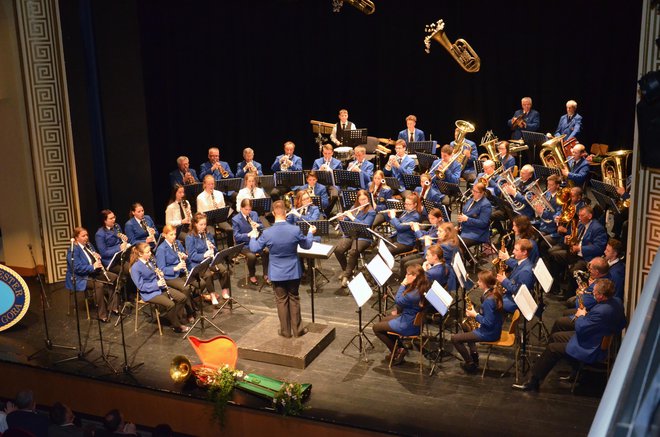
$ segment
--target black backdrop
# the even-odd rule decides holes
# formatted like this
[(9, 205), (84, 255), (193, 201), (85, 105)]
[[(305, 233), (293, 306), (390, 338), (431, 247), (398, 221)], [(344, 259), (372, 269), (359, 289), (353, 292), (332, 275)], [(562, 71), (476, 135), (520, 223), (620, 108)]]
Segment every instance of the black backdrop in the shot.
[[(145, 155), (150, 167), (133, 175), (117, 167), (108, 169), (111, 191), (130, 190), (141, 178), (151, 188), (152, 198), (143, 201), (161, 221), (167, 196), (167, 173), (174, 168), (177, 155), (188, 154), (195, 169), (205, 160), (208, 146), (217, 145), (234, 170), (246, 145), (256, 149), (256, 159), (268, 168), (286, 140), (293, 140), (307, 168), (318, 153), (308, 120), (313, 119), (335, 122), (338, 108), (349, 108), (350, 119), (377, 137), (393, 137), (404, 127), (407, 114), (416, 114), (419, 127), (441, 143), (451, 140), (455, 119), (474, 121), (478, 130), (470, 137), (476, 141), (490, 128), (501, 138), (508, 138), (506, 121), (520, 105), (520, 98), (529, 94), (540, 112), (543, 131), (553, 131), (568, 99), (576, 99), (584, 119), (583, 143), (602, 142), (614, 149), (632, 147), (641, 7), (641, 0), (626, 2), (574, 1), (522, 1), (496, 2), (469, 0), (435, 1), (376, 0), (376, 13), (368, 17), (346, 4), (340, 13), (332, 13), (332, 0), (263, 0), (244, 2), (148, 0), (92, 1), (97, 59), (113, 58), (99, 74), (104, 120), (121, 120), (144, 127), (134, 130), (138, 140), (107, 141), (97, 153), (106, 153), (114, 147), (127, 148), (127, 160), (133, 152)], [(440, 45), (433, 42), (430, 55), (423, 51), (424, 26), (440, 18), (446, 21), (446, 32), (450, 39), (465, 38), (481, 57), (481, 72), (466, 74)], [(117, 99), (128, 88), (144, 96), (133, 97), (128, 112), (116, 107), (106, 108), (105, 99)], [(69, 26), (68, 59), (74, 64), (71, 49), (76, 36), (75, 22)], [(128, 207), (111, 194), (110, 205), (122, 211)], [(74, 117), (74, 128), (85, 130), (86, 119)], [(71, 16), (77, 15), (75, 2), (61, 8)], [(70, 93), (83, 84), (70, 82)], [(103, 205), (88, 203), (86, 207), (99, 209)]]

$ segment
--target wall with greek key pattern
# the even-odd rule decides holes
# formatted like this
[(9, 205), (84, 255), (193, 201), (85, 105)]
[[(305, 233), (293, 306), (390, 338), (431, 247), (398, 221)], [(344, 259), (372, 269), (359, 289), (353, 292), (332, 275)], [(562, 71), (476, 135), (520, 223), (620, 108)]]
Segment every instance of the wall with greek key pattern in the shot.
[(16, 17), (22, 63), (25, 99), (37, 197), (43, 242), (44, 258), (48, 282), (63, 281), (66, 268), (66, 254), (72, 229), (80, 222), (79, 217), (75, 172), (64, 66), (59, 23), (58, 4), (57, 0), (15, 0)]

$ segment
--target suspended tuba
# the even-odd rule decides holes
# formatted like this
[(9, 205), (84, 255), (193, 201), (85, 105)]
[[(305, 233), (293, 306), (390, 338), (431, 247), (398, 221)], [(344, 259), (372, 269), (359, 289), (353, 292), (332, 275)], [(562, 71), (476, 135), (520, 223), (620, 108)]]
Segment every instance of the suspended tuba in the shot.
[(372, 15), (375, 11), (375, 4), (370, 0), (333, 0), (333, 12), (339, 12), (342, 7), (344, 2), (349, 4), (357, 9), (363, 13), (367, 15)]
[(480, 67), (480, 58), (469, 44), (463, 39), (458, 39), (452, 44), (444, 32), (445, 22), (441, 19), (434, 23), (426, 26), (425, 30), (428, 34), (424, 40), (426, 53), (430, 53), (431, 39), (435, 40), (445, 48), (466, 72), (471, 73), (475, 73), (479, 71)]

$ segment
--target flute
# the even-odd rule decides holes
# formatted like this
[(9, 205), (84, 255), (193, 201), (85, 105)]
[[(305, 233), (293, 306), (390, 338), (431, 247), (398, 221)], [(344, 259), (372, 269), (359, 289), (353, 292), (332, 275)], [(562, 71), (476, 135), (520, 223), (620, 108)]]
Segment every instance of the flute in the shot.
[(338, 214), (329, 219), (328, 222), (335, 220), (341, 217), (358, 210), (368, 205), (366, 204), (364, 205), (360, 205), (351, 209), (347, 211), (341, 212)]

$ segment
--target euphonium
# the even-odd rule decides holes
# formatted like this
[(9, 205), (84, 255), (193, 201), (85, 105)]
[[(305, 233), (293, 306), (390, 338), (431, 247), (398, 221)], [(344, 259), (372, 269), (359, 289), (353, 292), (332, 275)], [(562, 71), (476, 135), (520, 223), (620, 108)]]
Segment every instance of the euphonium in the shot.
[(192, 374), (192, 366), (190, 360), (186, 356), (180, 355), (176, 355), (171, 361), (169, 369), (170, 378), (175, 382), (178, 383), (184, 382), (189, 379)]
[(498, 139), (496, 138), (489, 141), (485, 142), (480, 145), (486, 149), (487, 153), (479, 155), (478, 159), (482, 161), (491, 159), (494, 163), (499, 161), (499, 155), (497, 149), (497, 145)]
[(521, 202), (516, 201), (513, 197), (510, 196), (504, 188), (504, 185), (508, 183), (516, 188), (516, 181), (513, 177), (511, 173), (511, 168), (502, 173), (501, 177), (498, 179), (497, 184), (502, 194), (505, 199), (516, 212), (521, 211), (525, 208), (525, 205)]
[(536, 205), (541, 204), (545, 210), (554, 213), (554, 208), (546, 198), (544, 194), (539, 185), (538, 180), (536, 180), (527, 186), (526, 191), (524, 194), (525, 199), (531, 207), (535, 210)]
[(455, 144), (453, 152), (455, 155), (458, 154), (457, 159), (460, 164), (462, 169), (464, 168), (467, 160), (467, 158), (464, 153), (465, 147), (471, 147), (465, 143), (465, 137), (467, 133), (474, 132), (475, 128), (474, 124), (463, 120), (456, 120), (455, 125), (459, 132), (458, 136), (455, 140)]
[(565, 136), (565, 134), (557, 137), (554, 137), (543, 143), (539, 155), (544, 165), (544, 166), (561, 170), (568, 168), (567, 162), (564, 155), (562, 147), (562, 140)]
[(344, 2), (349, 4), (363, 13), (367, 15), (372, 15), (375, 11), (375, 4), (370, 0), (333, 0), (333, 12), (339, 12)]
[[(621, 150), (619, 151), (609, 152), (605, 158), (601, 162), (601, 169), (603, 182), (618, 188), (626, 189), (626, 180), (627, 170), (626, 172), (627, 157), (633, 153), (631, 150)], [(630, 204), (630, 199), (620, 201), (618, 208), (622, 209), (628, 208)]]
[(479, 71), (480, 67), (480, 58), (469, 44), (463, 39), (458, 39), (452, 44), (444, 32), (445, 22), (441, 19), (434, 23), (426, 26), (425, 30), (428, 35), (424, 38), (425, 49), (426, 53), (430, 53), (431, 39), (435, 40), (444, 47), (466, 72), (475, 73)]

